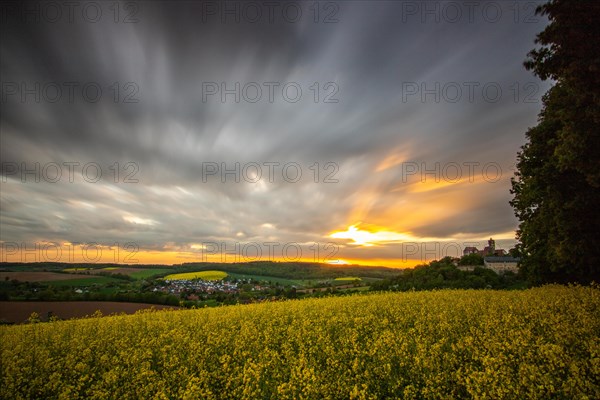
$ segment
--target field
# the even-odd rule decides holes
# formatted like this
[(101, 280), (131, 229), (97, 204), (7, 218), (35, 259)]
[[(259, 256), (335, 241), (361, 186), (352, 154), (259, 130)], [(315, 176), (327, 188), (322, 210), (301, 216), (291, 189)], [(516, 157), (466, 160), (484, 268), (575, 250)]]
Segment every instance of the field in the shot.
[(579, 287), (548, 286), (524, 291), (466, 290), (372, 294), (168, 312), (144, 313), (133, 315), (0, 327), (0, 348), (2, 355), (0, 378), (0, 398), (174, 398), (231, 399), (235, 398), (290, 399), (338, 398), (361, 399), (402, 398), (410, 399), (469, 398), (495, 399), (600, 398), (600, 289)]
[(127, 274), (136, 279), (144, 279), (153, 277), (159, 275), (168, 273), (172, 271), (172, 269), (168, 269), (164, 268), (162, 269), (137, 269), (134, 271), (128, 272), (130, 273)]
[(193, 272), (185, 273), (171, 274), (164, 277), (165, 280), (187, 280), (200, 279), (208, 281), (221, 280), (227, 277), (228, 274), (226, 272), (213, 270), (207, 271)]
[(266, 282), (270, 282), (274, 284), (279, 284), (285, 286), (294, 286), (301, 287), (307, 285), (308, 281), (300, 279), (289, 279), (270, 276), (256, 275), (243, 274), (233, 273), (228, 273), (229, 277), (237, 279), (252, 279), (258, 281)]
[(27, 320), (34, 311), (40, 316), (40, 319), (46, 321), (50, 312), (55, 316), (63, 319), (78, 318), (93, 314), (98, 311), (105, 315), (120, 313), (132, 314), (139, 310), (146, 309), (153, 307), (157, 309), (172, 308), (175, 307), (138, 303), (108, 302), (81, 301), (71, 302), (42, 302), (24, 301), (6, 302), (2, 301), (0, 304), (0, 320), (16, 323), (20, 323)]
[(95, 284), (99, 285), (103, 284), (112, 283), (116, 283), (120, 281), (114, 278), (103, 276), (93, 276), (83, 275), (79, 277), (68, 276), (69, 279), (48, 282), (49, 285), (54, 286), (81, 286), (79, 287), (89, 286)]
[(7, 278), (10, 280), (17, 280), (23, 282), (46, 282), (69, 281), (79, 280), (89, 278), (89, 276), (83, 275), (68, 274), (64, 274), (49, 272), (0, 272), (0, 280), (4, 280)]
[(237, 263), (184, 263), (177, 267), (191, 270), (180, 272), (187, 272), (211, 270), (220, 270), (229, 273), (244, 275), (253, 275), (267, 277), (274, 277), (294, 280), (299, 279), (313, 281), (334, 279), (341, 276), (359, 276), (362, 278), (391, 278), (396, 276), (400, 273), (399, 269), (379, 267), (369, 267), (349, 265), (341, 265), (297, 262), (281, 262), (259, 261), (260, 262)]
[(89, 272), (94, 274), (106, 272), (113, 274), (119, 274), (128, 275), (136, 279), (143, 279), (158, 275), (168, 273), (173, 271), (169, 268), (160, 268), (156, 269), (152, 268), (144, 268), (122, 267), (105, 267), (107, 268), (98, 269)]
[(94, 269), (84, 268), (67, 268), (63, 271), (78, 273), (90, 274), (91, 275), (103, 273), (119, 274), (128, 275), (136, 279), (144, 279), (159, 275), (168, 273), (172, 271), (172, 268), (144, 268), (122, 267), (107, 267), (103, 268)]

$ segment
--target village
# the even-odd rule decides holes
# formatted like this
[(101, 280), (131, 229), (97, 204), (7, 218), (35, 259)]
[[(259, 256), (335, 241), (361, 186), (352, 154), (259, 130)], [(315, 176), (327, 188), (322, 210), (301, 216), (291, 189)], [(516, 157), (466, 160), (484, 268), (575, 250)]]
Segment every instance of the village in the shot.
[(238, 293), (239, 291), (237, 283), (222, 280), (214, 281), (196, 279), (192, 280), (168, 280), (164, 281), (164, 285), (158, 286), (151, 290), (154, 292), (160, 292), (179, 296), (185, 293), (205, 293), (209, 294), (216, 293)]

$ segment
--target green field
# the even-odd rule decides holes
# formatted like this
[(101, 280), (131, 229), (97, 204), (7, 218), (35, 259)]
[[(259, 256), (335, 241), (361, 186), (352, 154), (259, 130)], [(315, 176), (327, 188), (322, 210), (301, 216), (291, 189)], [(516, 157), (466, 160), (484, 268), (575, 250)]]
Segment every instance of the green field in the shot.
[(73, 268), (65, 268), (61, 271), (68, 272), (79, 272), (92, 270), (92, 268), (88, 268), (77, 267)]
[(89, 286), (95, 284), (105, 284), (109, 283), (124, 282), (118, 279), (104, 276), (91, 276), (88, 278), (78, 279), (74, 279), (55, 281), (49, 281), (44, 283), (48, 285), (60, 287), (67, 286), (76, 286), (80, 287), (85, 286)]
[(357, 287), (347, 288), (342, 289), (338, 289), (339, 291), (344, 292), (350, 292), (354, 291), (365, 292), (369, 290), (370, 290), (370, 286), (361, 286)]
[(212, 281), (221, 280), (227, 277), (229, 275), (222, 271), (210, 270), (208, 271), (204, 271), (184, 273), (172, 274), (166, 276), (162, 279), (169, 280), (188, 280), (199, 279), (208, 281)]
[(277, 277), (269, 276), (256, 275), (246, 274), (232, 273), (228, 273), (229, 277), (237, 279), (252, 279), (257, 281), (266, 282), (270, 282), (273, 284), (278, 284), (284, 286), (289, 286), (304, 287), (309, 282), (304, 280), (298, 279), (289, 279)]
[(266, 399), (600, 399), (600, 289), (586, 287), (547, 286), (522, 291), (464, 290), (369, 294), (177, 311), (162, 312), (0, 327), (0, 398), (97, 398)]
[(165, 274), (166, 274), (173, 271), (172, 269), (168, 269), (164, 268), (166, 269), (139, 269), (138, 271), (129, 273), (128, 275), (136, 279), (145, 279), (153, 277), (158, 275)]

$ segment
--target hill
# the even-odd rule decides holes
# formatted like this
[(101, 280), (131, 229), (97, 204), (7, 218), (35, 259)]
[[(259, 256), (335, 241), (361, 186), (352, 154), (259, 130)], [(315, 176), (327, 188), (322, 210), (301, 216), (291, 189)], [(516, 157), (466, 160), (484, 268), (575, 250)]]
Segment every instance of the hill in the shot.
[(29, 272), (35, 271), (68, 272), (96, 272), (100, 270), (115, 271), (126, 269), (131, 270), (170, 270), (174, 273), (193, 272), (211, 270), (219, 270), (230, 273), (303, 280), (308, 279), (334, 279), (340, 277), (348, 277), (357, 276), (371, 278), (391, 278), (403, 273), (400, 269), (381, 267), (372, 267), (356, 265), (338, 265), (321, 263), (295, 262), (258, 261), (254, 262), (234, 263), (187, 263), (171, 265), (119, 264), (71, 263), (0, 263), (0, 271)]
[(212, 270), (221, 270), (229, 273), (265, 276), (269, 276), (288, 279), (300, 279), (304, 280), (313, 279), (334, 279), (340, 277), (353, 277), (357, 276), (371, 278), (389, 278), (397, 276), (403, 272), (399, 269), (383, 267), (370, 267), (355, 265), (338, 265), (319, 263), (294, 262), (256, 261), (258, 262), (236, 263), (186, 263), (179, 265), (173, 265), (180, 272)]

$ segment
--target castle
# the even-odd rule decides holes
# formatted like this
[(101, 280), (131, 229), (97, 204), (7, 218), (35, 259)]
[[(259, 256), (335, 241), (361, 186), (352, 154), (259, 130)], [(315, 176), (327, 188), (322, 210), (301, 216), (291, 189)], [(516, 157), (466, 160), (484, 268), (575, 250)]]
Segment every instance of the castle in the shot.
[[(504, 249), (495, 249), (495, 241), (490, 237), (488, 244), (483, 250), (479, 250), (475, 247), (466, 247), (463, 251), (463, 255), (478, 254), (484, 258), (484, 266), (499, 274), (509, 271), (516, 273), (518, 272), (518, 264), (521, 259), (508, 256)], [(472, 270), (475, 266), (465, 266), (460, 269), (468, 269)]]
[(464, 252), (463, 250), (463, 255), (475, 254), (479, 254), (483, 257), (490, 256), (496, 256), (500, 257), (506, 255), (506, 252), (502, 249), (495, 249), (495, 241), (491, 237), (488, 241), (488, 245), (483, 250), (479, 250), (475, 247), (465, 247)]

